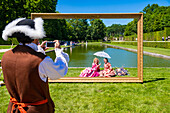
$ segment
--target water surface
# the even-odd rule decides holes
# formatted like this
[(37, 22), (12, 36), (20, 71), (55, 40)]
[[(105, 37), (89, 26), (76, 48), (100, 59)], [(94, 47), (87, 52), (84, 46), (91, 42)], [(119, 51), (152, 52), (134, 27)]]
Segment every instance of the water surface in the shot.
[[(91, 67), (93, 60), (96, 56), (93, 55), (94, 53), (99, 51), (103, 51), (107, 53), (111, 56), (111, 60), (110, 58), (109, 61), (112, 65), (112, 67), (123, 67), (121, 66), (128, 67), (137, 67), (137, 53), (132, 52), (124, 50), (112, 48), (112, 47), (100, 44), (83, 44), (79, 46), (77, 46), (66, 48), (65, 47), (64, 51), (69, 54), (70, 58), (69, 67)], [(160, 58), (144, 55), (144, 67), (170, 67), (170, 60), (168, 60)], [(48, 55), (54, 59), (55, 57), (55, 56), (54, 52), (50, 52), (52, 53), (47, 53), (47, 55)], [(101, 67), (103, 67), (104, 61), (103, 63), (103, 58), (99, 57), (96, 58), (99, 58), (101, 65), (102, 63)]]

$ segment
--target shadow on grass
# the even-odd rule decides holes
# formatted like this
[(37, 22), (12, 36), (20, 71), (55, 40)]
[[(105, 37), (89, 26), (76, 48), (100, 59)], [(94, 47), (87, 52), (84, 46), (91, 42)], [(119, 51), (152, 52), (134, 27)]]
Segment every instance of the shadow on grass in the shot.
[(55, 84), (56, 83), (61, 84), (59, 83), (64, 84), (76, 84), (74, 83), (79, 84), (131, 84), (136, 82), (49, 82), (49, 84)]
[[(125, 82), (119, 82), (121, 83), (117, 82), (49, 82), (49, 84), (61, 83), (64, 84), (76, 84), (74, 83), (79, 84), (102, 84), (100, 83), (109, 84), (119, 84), (117, 83), (122, 84), (127, 83)], [(145, 81), (144, 80), (142, 84), (145, 83), (153, 82), (167, 79), (168, 78), (154, 78), (156, 79)], [(4, 86), (6, 84), (1, 84), (1, 86)], [(128, 82), (127, 82), (129, 84), (133, 84)], [(137, 82), (137, 84), (138, 84), (138, 83)]]
[(156, 79), (145, 81), (142, 82), (144, 83), (155, 82), (156, 81), (165, 80), (167, 78), (156, 78)]
[[(79, 84), (98, 84), (102, 83), (109, 84), (113, 84), (113, 83), (117, 84), (120, 83), (118, 84), (122, 83), (126, 83), (133, 84), (129, 82), (49, 82), (49, 84), (59, 83), (66, 84), (76, 84), (74, 83)], [(152, 82), (168, 79), (166, 78), (157, 78), (150, 80), (146, 81), (142, 81), (144, 82), (141, 84), (146, 83)]]

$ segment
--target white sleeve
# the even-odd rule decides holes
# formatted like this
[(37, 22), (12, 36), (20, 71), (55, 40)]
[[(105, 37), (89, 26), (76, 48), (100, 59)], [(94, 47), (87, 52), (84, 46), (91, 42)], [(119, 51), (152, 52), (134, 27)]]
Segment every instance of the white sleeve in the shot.
[(63, 52), (62, 49), (55, 49), (56, 57), (55, 62), (53, 62), (53, 60), (48, 56), (40, 63), (39, 68), (39, 74), (41, 79), (45, 82), (46, 82), (47, 78), (47, 77), (54, 80), (54, 79), (58, 79), (64, 76), (64, 74), (65, 76), (68, 70), (68, 67), (69, 55)]
[(38, 48), (37, 52), (40, 52), (46, 55), (44, 50), (43, 49), (40, 45), (37, 46)]
[[(66, 53), (63, 52), (63, 49), (59, 49), (57, 48), (55, 50), (56, 55), (57, 56), (55, 60), (56, 63), (58, 57), (61, 57), (63, 60), (64, 61), (68, 63), (69, 62), (69, 55)], [(64, 60), (65, 59), (65, 60)], [(66, 61), (65, 61), (66, 60)]]

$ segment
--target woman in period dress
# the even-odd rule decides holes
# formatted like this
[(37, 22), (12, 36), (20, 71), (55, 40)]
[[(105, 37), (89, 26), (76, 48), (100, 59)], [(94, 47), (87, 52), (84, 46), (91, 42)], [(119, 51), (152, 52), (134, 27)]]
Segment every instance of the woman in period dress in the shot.
[(79, 76), (82, 77), (97, 77), (101, 74), (99, 74), (100, 70), (100, 65), (102, 64), (99, 64), (99, 59), (98, 58), (94, 58), (92, 65), (92, 68), (90, 68), (90, 67), (83, 70)]
[(112, 68), (111, 64), (109, 63), (107, 58), (104, 58), (104, 70), (100, 71), (100, 76), (103, 77), (111, 77), (116, 75), (114, 70)]

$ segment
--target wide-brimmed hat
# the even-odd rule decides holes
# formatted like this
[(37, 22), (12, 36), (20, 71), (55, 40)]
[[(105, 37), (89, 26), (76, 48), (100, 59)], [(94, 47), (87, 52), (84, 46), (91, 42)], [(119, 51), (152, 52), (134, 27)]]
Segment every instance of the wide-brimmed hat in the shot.
[(2, 34), (2, 38), (7, 41), (8, 39), (8, 38), (16, 36), (14, 37), (16, 37), (21, 34), (23, 35), (23, 34), (31, 39), (41, 39), (45, 37), (45, 32), (43, 26), (44, 21), (43, 20), (42, 18), (35, 18), (34, 20), (23, 18), (19, 18), (15, 20), (14, 20), (7, 25), (4, 30)]

